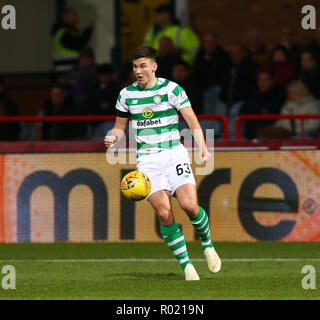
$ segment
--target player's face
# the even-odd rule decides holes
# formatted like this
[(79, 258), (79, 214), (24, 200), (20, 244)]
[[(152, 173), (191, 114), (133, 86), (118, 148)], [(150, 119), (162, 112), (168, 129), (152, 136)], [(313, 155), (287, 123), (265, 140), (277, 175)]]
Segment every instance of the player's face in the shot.
[(138, 59), (133, 61), (133, 71), (135, 76), (138, 81), (140, 86), (143, 87), (149, 87), (156, 79), (155, 72), (157, 68), (157, 63), (151, 59), (147, 58), (140, 58)]

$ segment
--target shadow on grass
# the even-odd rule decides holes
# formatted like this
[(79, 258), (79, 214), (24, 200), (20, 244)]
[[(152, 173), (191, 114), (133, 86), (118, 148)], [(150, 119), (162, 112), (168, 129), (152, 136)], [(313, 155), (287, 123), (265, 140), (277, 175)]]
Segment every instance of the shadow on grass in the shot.
[[(179, 273), (159, 273), (137, 272), (133, 272), (131, 273), (121, 273), (113, 274), (107, 277), (107, 280), (125, 280), (134, 279), (134, 280), (138, 279), (165, 280), (181, 280), (185, 281), (184, 274), (183, 272)], [(217, 280), (217, 277), (214, 279), (214, 275), (209, 275), (199, 274), (201, 280), (208, 280), (208, 281), (212, 280)]]
[(111, 277), (108, 278), (115, 278), (120, 280), (125, 279), (153, 279), (157, 280), (161, 279), (166, 280), (170, 279), (175, 280), (179, 280), (183, 279), (184, 281), (184, 275), (183, 273), (179, 274), (175, 273), (156, 273), (140, 272), (136, 272), (134, 273), (120, 273), (114, 274), (113, 273)]

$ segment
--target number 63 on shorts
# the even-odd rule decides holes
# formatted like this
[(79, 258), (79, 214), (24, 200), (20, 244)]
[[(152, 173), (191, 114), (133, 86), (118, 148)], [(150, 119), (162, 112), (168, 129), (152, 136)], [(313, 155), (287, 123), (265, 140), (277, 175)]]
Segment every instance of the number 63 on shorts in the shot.
[(192, 173), (190, 167), (189, 163), (184, 163), (182, 164), (178, 164), (176, 167), (176, 171), (178, 176), (182, 175), (184, 173), (190, 174)]

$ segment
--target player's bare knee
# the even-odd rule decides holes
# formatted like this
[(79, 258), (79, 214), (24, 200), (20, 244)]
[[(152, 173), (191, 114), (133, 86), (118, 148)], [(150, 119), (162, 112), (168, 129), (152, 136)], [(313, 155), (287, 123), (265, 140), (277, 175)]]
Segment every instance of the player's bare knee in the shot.
[(172, 223), (173, 223), (173, 219), (171, 214), (168, 212), (160, 214), (160, 220), (162, 224), (168, 225)]
[(186, 198), (179, 202), (180, 207), (190, 215), (195, 216), (197, 214), (198, 210), (198, 204), (196, 200), (191, 198)]
[(172, 223), (173, 223), (173, 214), (170, 208), (162, 207), (159, 211), (158, 209), (158, 213), (160, 221), (163, 224), (168, 225)]

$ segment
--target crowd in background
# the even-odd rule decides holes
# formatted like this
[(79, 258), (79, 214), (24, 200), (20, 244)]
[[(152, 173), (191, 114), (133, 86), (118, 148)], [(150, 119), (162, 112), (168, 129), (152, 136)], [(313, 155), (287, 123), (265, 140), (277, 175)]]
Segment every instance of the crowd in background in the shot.
[[(234, 139), (235, 131), (234, 124), (237, 116), (241, 114), (309, 114), (320, 113), (320, 28), (314, 40), (308, 43), (299, 43), (290, 28), (282, 27), (282, 41), (272, 48), (264, 41), (263, 34), (257, 30), (252, 30), (246, 35), (244, 43), (236, 43), (226, 48), (221, 45), (223, 41), (217, 33), (209, 32), (198, 36), (191, 28), (179, 26), (169, 6), (160, 6), (156, 13), (156, 23), (147, 30), (144, 44), (154, 46), (159, 52), (157, 76), (166, 78), (176, 82), (186, 90), (196, 114), (223, 114), (229, 119), (229, 136)], [(93, 50), (88, 46), (93, 30), (93, 25), (88, 26), (81, 34), (77, 29), (77, 14), (75, 10), (67, 9), (61, 22), (54, 26), (52, 33), (54, 60), (53, 84), (50, 91), (50, 95), (39, 115), (114, 115), (117, 96), (121, 88), (135, 81), (130, 64), (124, 64), (121, 77), (116, 79), (114, 66), (110, 63), (96, 64)], [(89, 123), (53, 122), (45, 122), (42, 126), (42, 138), (49, 140), (88, 138), (102, 138), (111, 124), (102, 121)], [(264, 138), (286, 138), (300, 136), (300, 120), (279, 119), (281, 120), (256, 120), (243, 122), (242, 133), (246, 139)], [(6, 95), (3, 80), (0, 77), (0, 115), (18, 115), (18, 106)], [(19, 124), (3, 123), (0, 127), (0, 140), (15, 140), (19, 138)], [(304, 123), (305, 137), (319, 137), (320, 119), (305, 119)], [(205, 124), (214, 128), (217, 137), (221, 137), (221, 123), (216, 120)]]

